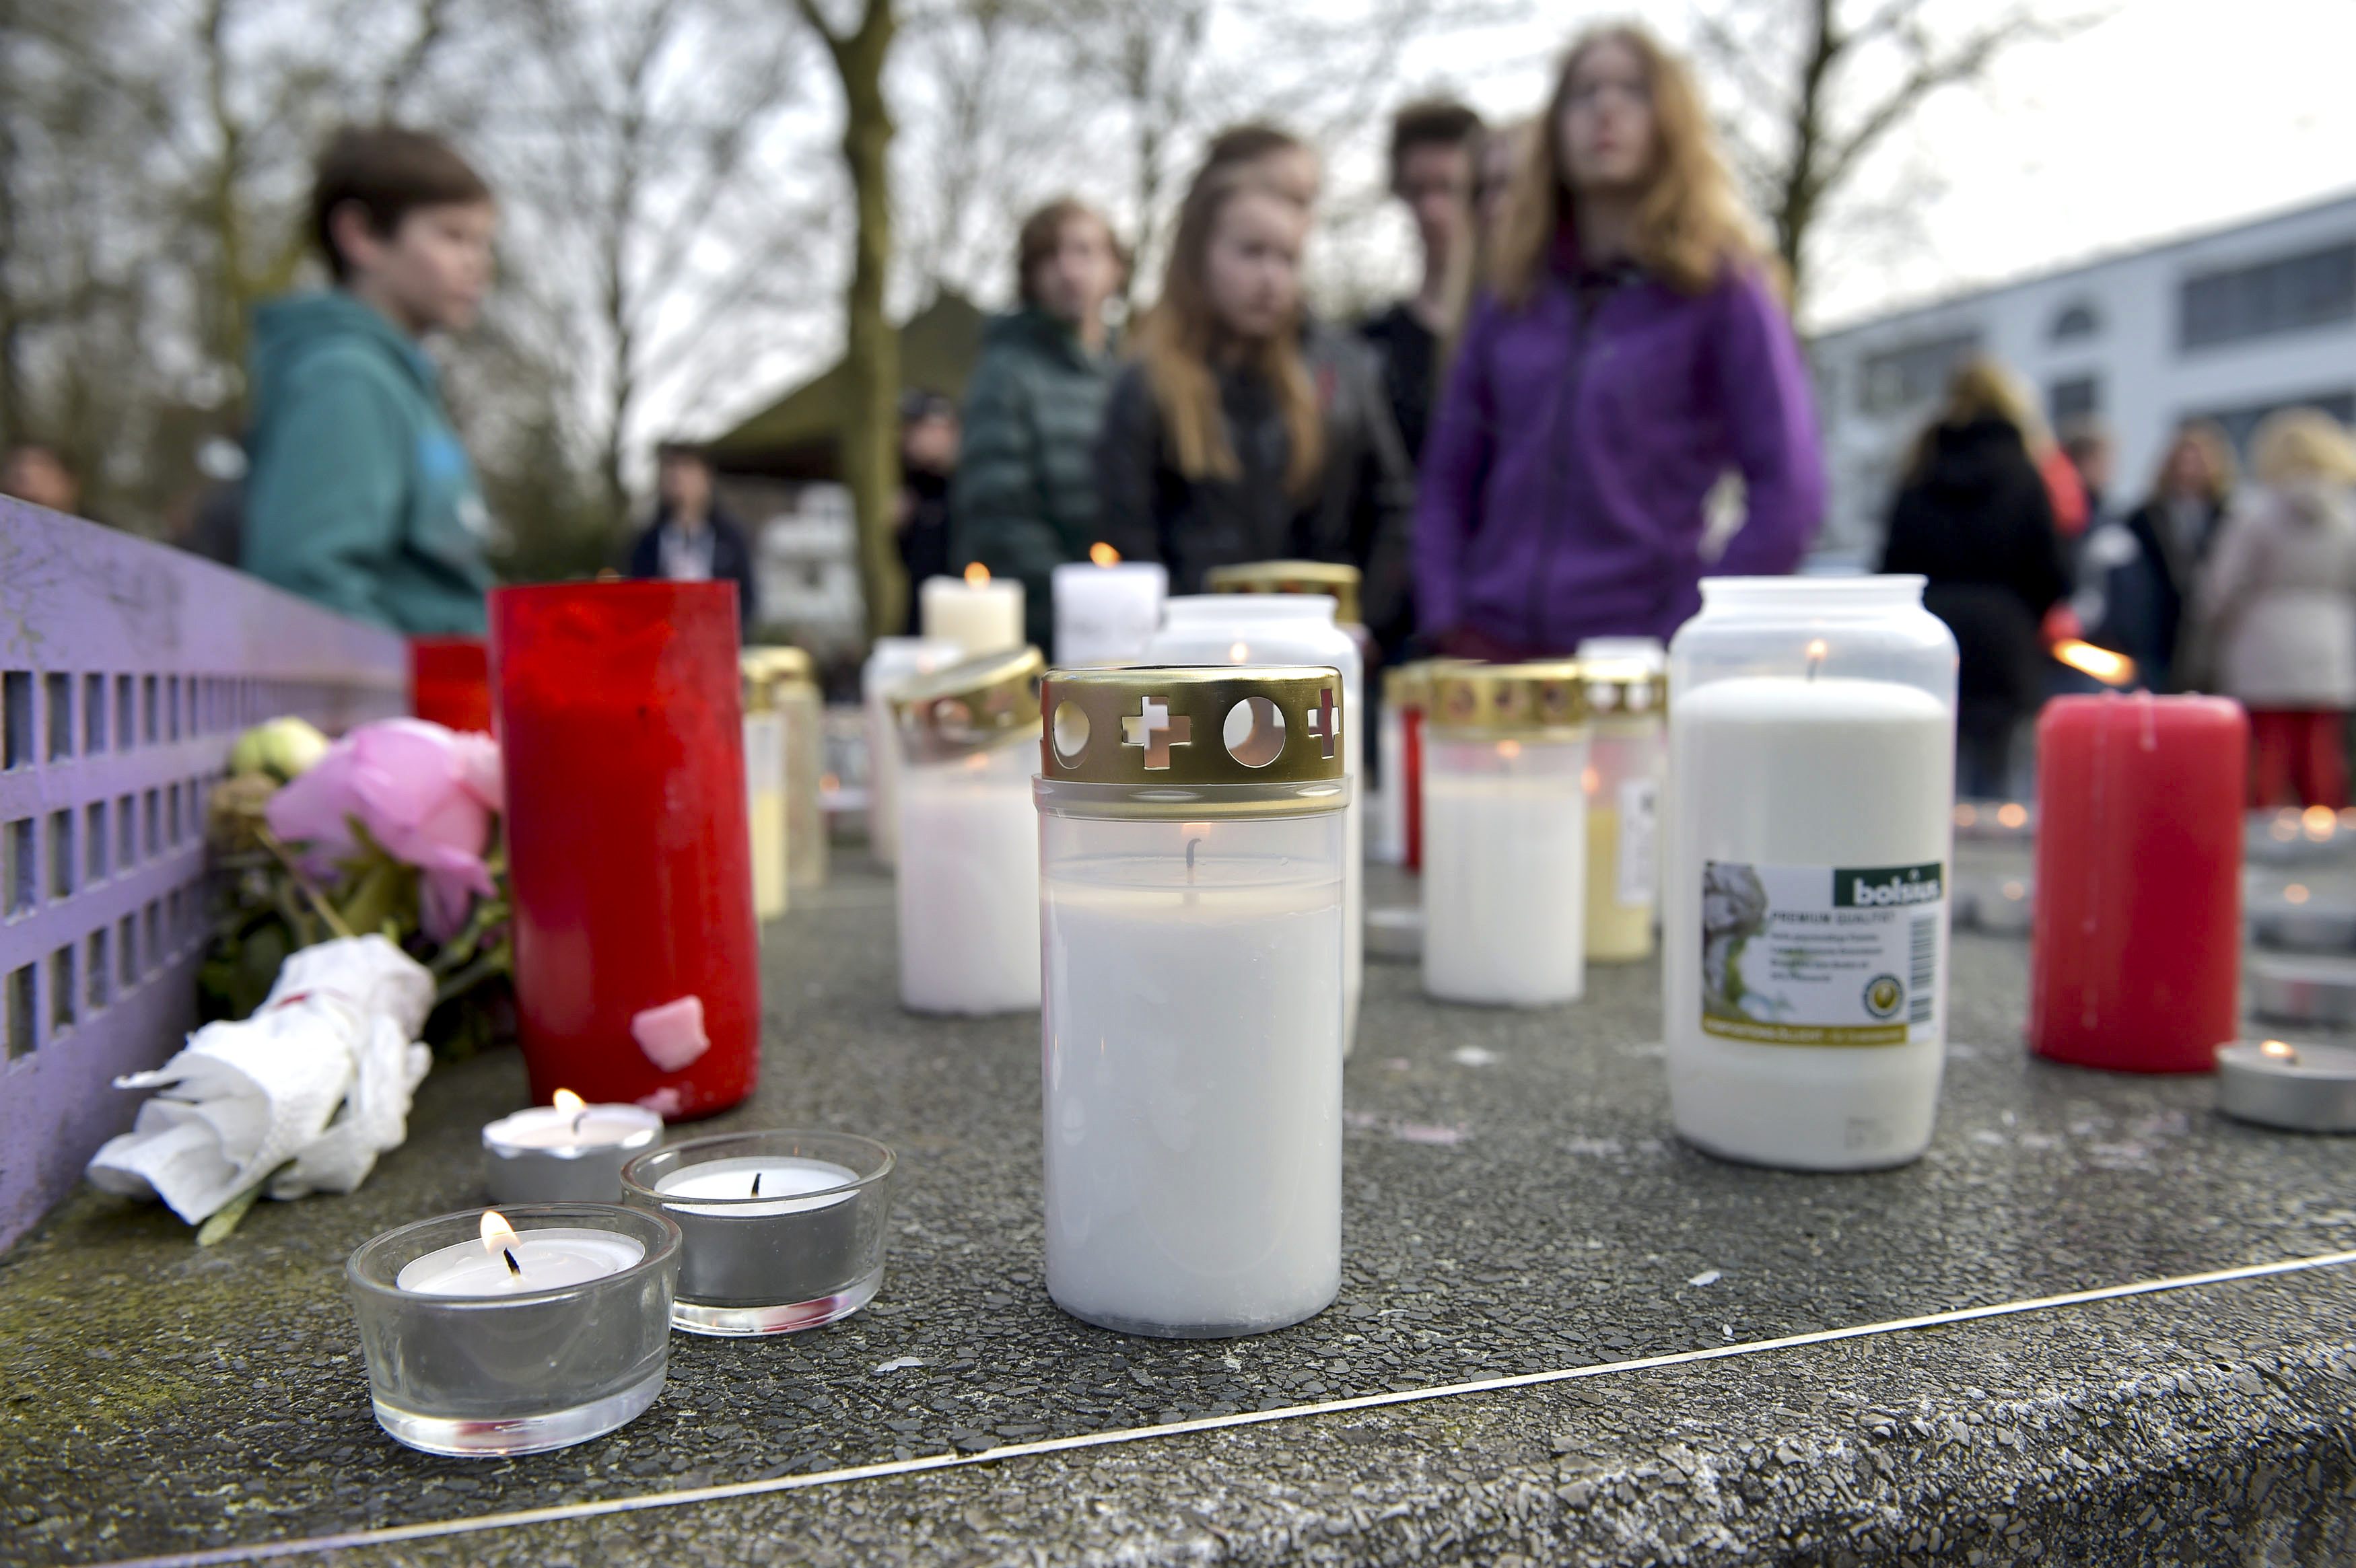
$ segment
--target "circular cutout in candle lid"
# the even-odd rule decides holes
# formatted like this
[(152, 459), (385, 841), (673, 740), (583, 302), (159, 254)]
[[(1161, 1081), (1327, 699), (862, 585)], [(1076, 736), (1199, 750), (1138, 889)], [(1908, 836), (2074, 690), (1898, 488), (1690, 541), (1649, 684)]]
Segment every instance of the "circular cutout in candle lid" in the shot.
[(402, 1266), (395, 1279), (396, 1288), (417, 1295), (469, 1297), (497, 1297), (579, 1285), (623, 1271), (645, 1257), (645, 1247), (634, 1238), (606, 1231), (570, 1228), (534, 1229), (519, 1235), (497, 1211), (485, 1211), (479, 1243), (461, 1243), (423, 1254)]

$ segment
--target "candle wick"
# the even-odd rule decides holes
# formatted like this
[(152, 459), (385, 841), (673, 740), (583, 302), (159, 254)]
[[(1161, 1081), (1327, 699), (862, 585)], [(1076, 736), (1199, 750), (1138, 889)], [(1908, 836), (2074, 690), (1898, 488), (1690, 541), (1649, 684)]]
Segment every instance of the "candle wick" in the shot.
[(583, 1122), (587, 1115), (585, 1107), (581, 1113), (577, 1113), (571, 1125), (571, 1131), (575, 1136), (579, 1135)]
[(511, 1277), (520, 1278), (522, 1272), (519, 1264), (511, 1249), (502, 1247), (502, 1255), (510, 1272)]
[(760, 1173), (756, 1172), (752, 1180), (751, 1196), (757, 1198), (760, 1194), (760, 1187), (761, 1178)]
[(1186, 863), (1188, 881), (1191, 887), (1195, 881), (1195, 859), (1196, 850), (1202, 840), (1199, 837), (1188, 840), (1186, 846)]

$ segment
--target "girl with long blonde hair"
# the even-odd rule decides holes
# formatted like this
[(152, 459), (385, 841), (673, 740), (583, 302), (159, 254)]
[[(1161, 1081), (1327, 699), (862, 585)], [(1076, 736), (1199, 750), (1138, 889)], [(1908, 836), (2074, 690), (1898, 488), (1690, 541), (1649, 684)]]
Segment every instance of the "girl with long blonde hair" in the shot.
[(1806, 372), (1768, 261), (1725, 170), (1699, 93), (1687, 67), (1640, 27), (1614, 25), (1585, 34), (1566, 55), (1548, 104), (1522, 147), (1493, 247), (1488, 290), (1468, 324), (1424, 458), (1415, 549), (1419, 625), (1444, 650), (1493, 657), (1571, 653), (1582, 638), (1619, 634), (1666, 637), (1698, 607), (1708, 496), (1726, 473), (1740, 474), (1748, 503), (1744, 523), (1709, 570), (1717, 574), (1782, 573), (1794, 566), (1820, 520), (1823, 478)]
[(1305, 323), (1300, 266), (1310, 218), (1297, 193), (1247, 161), (1209, 166), (1197, 177), (1180, 211), (1160, 294), (1130, 336), (1133, 361), (1116, 378), (1096, 450), (1104, 538), (1127, 559), (1164, 562), (1173, 593), (1201, 592), (1204, 575), (1216, 566), (1274, 559), (1313, 559), (1361, 565), (1369, 624), (1387, 613), (1405, 590), (1404, 537), (1412, 483), (1373, 364), (1361, 345)]

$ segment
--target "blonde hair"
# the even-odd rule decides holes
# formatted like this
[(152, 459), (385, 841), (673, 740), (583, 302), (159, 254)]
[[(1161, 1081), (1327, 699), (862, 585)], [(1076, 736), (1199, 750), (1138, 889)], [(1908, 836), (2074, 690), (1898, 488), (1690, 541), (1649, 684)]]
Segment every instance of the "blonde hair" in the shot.
[(2222, 429), (2211, 420), (2188, 421), (2179, 427), (2162, 453), (2151, 486), (2151, 498), (2156, 501), (2166, 497), (2178, 451), (2189, 443), (2201, 451), (2210, 475), (2208, 500), (2222, 506), (2234, 485), (2238, 466), (2232, 444)]
[[(1292, 198), (1245, 165), (1206, 167), (1197, 177), (1181, 208), (1159, 297), (1132, 335), (1132, 349), (1143, 367), (1180, 472), (1190, 481), (1238, 478), (1241, 472), (1220, 399), (1214, 356), (1233, 344), (1212, 303), (1206, 278), (1208, 251), (1219, 219), (1232, 202), (1247, 195), (1267, 196), (1292, 207)], [(1287, 432), (1290, 451), (1285, 486), (1296, 497), (1311, 492), (1322, 474), (1324, 458), (1322, 411), (1301, 350), (1298, 310), (1269, 338), (1249, 346), (1243, 363), (1264, 378), (1274, 392)]]
[(2251, 441), (2251, 466), (2255, 478), (2268, 486), (2282, 487), (2319, 481), (2340, 485), (2356, 485), (2356, 448), (2347, 429), (2322, 410), (2303, 407), (2280, 411), (2262, 421)]
[(1637, 210), (1633, 244), (1633, 261), (1682, 293), (1702, 293), (1716, 284), (1730, 265), (1759, 261), (1762, 254), (1752, 224), (1723, 162), (1700, 91), (1688, 68), (1640, 25), (1615, 22), (1582, 34), (1563, 58), (1547, 107), (1522, 149), (1494, 260), (1492, 287), (1501, 301), (1516, 309), (1526, 304), (1546, 275), (1559, 230), (1572, 214), (1574, 200), (1563, 165), (1559, 133), (1578, 69), (1597, 46), (1616, 42), (1639, 58), (1650, 90), (1654, 144), (1652, 164)]
[(2050, 431), (2025, 386), (2000, 363), (1984, 356), (1973, 356), (1960, 364), (1951, 375), (1942, 409), (1919, 432), (1907, 465), (1910, 474), (1919, 476), (1928, 467), (1941, 427), (1958, 428), (1990, 420), (2008, 425), (2019, 435), (2033, 462), (2043, 458), (2053, 445)]

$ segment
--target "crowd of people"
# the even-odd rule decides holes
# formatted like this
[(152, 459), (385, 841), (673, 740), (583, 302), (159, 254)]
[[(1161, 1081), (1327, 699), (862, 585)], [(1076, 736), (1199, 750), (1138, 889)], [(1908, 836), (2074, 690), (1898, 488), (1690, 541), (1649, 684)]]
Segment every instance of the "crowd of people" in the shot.
[[(1503, 659), (1568, 654), (1593, 636), (1668, 636), (1697, 609), (1702, 575), (1793, 571), (1818, 527), (1826, 483), (1808, 375), (1774, 261), (1734, 189), (1690, 69), (1642, 29), (1613, 25), (1575, 41), (1537, 117), (1495, 129), (1459, 102), (1418, 101), (1396, 115), (1388, 151), (1391, 189), (1411, 217), (1422, 269), (1415, 293), (1358, 325), (1317, 319), (1301, 283), (1324, 172), (1315, 149), (1273, 124), (1242, 124), (1215, 138), (1183, 198), (1151, 304), (1116, 327), (1132, 261), (1107, 215), (1071, 197), (1042, 207), (1019, 229), (1015, 309), (991, 323), (962, 403), (920, 389), (902, 402), (900, 550), (912, 581), (978, 563), (1026, 584), (1032, 638), (1052, 653), (1052, 571), (1102, 546), (1168, 567), (1173, 593), (1195, 593), (1216, 567), (1279, 557), (1347, 562), (1363, 571), (1365, 615), (1382, 649)], [(2254, 801), (2346, 804), (2345, 735), (2356, 696), (2356, 454), (2346, 431), (2313, 410), (2278, 414), (2255, 434), (2250, 483), (2236, 485), (2232, 447), (2213, 427), (2189, 425), (2171, 441), (2147, 497), (2122, 517), (2110, 509), (2109, 440), (2092, 427), (2054, 433), (2000, 366), (1973, 361), (1913, 447), (1890, 509), (1882, 569), (1919, 573), (1960, 647), (1959, 784), (1967, 794), (2011, 793), (2017, 736), (2054, 685), (2053, 642), (2078, 635), (2128, 654), (2155, 689), (2211, 688), (2244, 699), (2254, 719)], [(256, 574), (336, 609), (410, 633), (479, 633), (487, 585), (484, 506), (420, 340), (471, 324), (490, 280), (493, 193), (454, 148), (426, 133), (380, 126), (339, 134), (317, 167), (312, 221), (334, 287), (273, 303), (257, 314), (238, 560)], [(748, 626), (759, 620), (748, 533), (718, 506), (704, 454), (680, 443), (659, 453), (659, 511), (619, 564), (635, 576), (734, 581)], [(10, 459), (11, 489), (57, 506), (71, 479), (29, 450)], [(1739, 527), (1712, 528), (1712, 496), (1741, 496)]]

